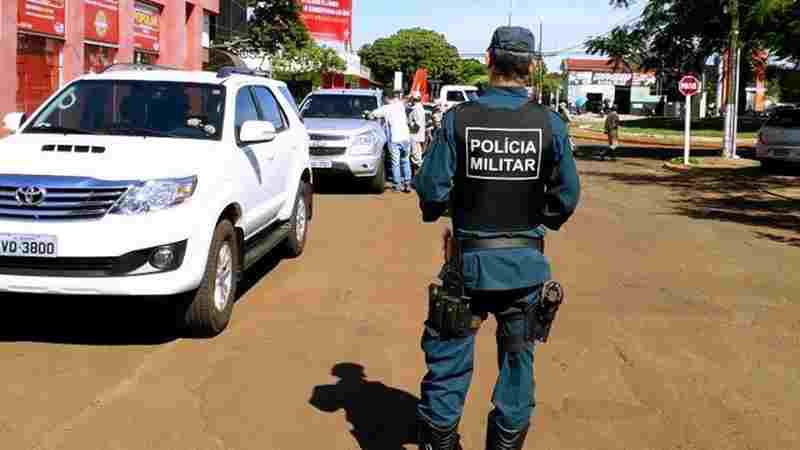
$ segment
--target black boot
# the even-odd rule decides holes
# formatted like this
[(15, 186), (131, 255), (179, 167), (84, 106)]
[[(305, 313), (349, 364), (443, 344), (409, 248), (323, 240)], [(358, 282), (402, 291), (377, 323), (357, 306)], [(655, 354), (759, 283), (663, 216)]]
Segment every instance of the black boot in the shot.
[(488, 428), (486, 443), (486, 450), (522, 450), (529, 428), (530, 424), (525, 425), (521, 430), (511, 432), (503, 429), (499, 426), (490, 418)]
[(462, 450), (460, 443), (460, 437), (457, 431), (458, 427), (458, 423), (447, 429), (441, 429), (430, 424), (425, 419), (418, 417), (418, 444), (420, 450)]

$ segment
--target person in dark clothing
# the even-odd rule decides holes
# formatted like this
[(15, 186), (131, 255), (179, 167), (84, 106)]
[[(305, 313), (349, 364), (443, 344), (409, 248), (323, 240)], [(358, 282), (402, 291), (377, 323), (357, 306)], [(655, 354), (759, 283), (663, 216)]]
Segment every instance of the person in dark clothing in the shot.
[[(495, 32), (488, 52), (490, 84), (482, 97), (453, 108), (446, 113), (414, 181), (424, 222), (436, 222), (448, 209), (454, 226), (444, 232), (445, 267), (460, 271), (468, 294), (473, 318), (485, 319), (491, 312), (498, 322), (497, 335), (499, 374), (492, 401), (495, 407), (489, 414), (486, 448), (490, 450), (520, 450), (524, 444), (535, 404), (533, 370), (534, 344), (528, 331), (527, 312), (540, 301), (544, 284), (551, 279), (549, 260), (544, 256), (543, 241), (546, 227), (556, 231), (571, 217), (579, 202), (580, 184), (565, 124), (557, 113), (529, 101), (525, 85), (533, 68), (534, 38), (529, 30), (518, 27), (500, 27)], [(419, 447), (426, 450), (461, 450), (457, 431), (473, 372), (476, 329), (463, 337), (450, 337), (443, 333), (429, 316), (423, 331), (422, 345), (428, 370), (421, 383), (421, 398), (417, 411), (419, 422)]]

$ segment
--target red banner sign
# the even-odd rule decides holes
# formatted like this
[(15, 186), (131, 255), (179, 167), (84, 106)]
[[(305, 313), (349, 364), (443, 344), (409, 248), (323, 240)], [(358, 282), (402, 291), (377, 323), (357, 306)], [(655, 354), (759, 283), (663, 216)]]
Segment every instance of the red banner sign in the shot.
[(139, 2), (135, 2), (134, 9), (134, 46), (138, 49), (146, 51), (159, 52), (160, 30), (160, 19), (161, 11), (159, 7), (147, 3)]
[(89, 40), (116, 44), (119, 39), (119, 7), (118, 0), (84, 0), (85, 32), (85, 38)]
[(310, 34), (316, 39), (328, 41), (335, 41), (345, 43), (351, 41), (352, 31), (352, 0), (299, 0), (302, 9), (301, 16)]
[(18, 27), (20, 31), (28, 31), (58, 36), (64, 36), (65, 28), (65, 0), (18, 0)]

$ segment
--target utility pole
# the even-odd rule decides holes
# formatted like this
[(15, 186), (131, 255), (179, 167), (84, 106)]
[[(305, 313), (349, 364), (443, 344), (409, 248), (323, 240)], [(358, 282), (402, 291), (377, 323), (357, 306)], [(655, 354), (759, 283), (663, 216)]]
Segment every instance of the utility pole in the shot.
[(539, 103), (542, 105), (543, 101), (544, 79), (545, 81), (546, 71), (543, 56), (543, 48), (542, 44), (543, 38), (543, 22), (540, 16), (539, 37), (539, 55), (540, 69), (539, 92)]
[(729, 0), (727, 7), (728, 12), (731, 17), (730, 41), (727, 55), (728, 67), (728, 72), (726, 78), (726, 104), (724, 155), (725, 158), (733, 158), (736, 150), (737, 126), (738, 105), (736, 101), (737, 94), (735, 93), (738, 75), (740, 70), (739, 63), (739, 19), (738, 0)]

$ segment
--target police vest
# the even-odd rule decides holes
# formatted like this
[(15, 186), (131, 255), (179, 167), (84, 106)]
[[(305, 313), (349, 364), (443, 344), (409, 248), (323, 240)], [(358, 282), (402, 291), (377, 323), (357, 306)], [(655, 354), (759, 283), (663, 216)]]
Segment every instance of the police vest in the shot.
[(552, 132), (550, 113), (538, 104), (528, 103), (515, 110), (494, 108), (475, 102), (469, 102), (458, 106), (454, 112), (457, 165), (451, 197), (451, 211), (455, 227), (465, 230), (491, 232), (506, 232), (530, 230), (539, 226), (544, 203), (545, 182), (551, 175), (555, 164), (552, 143)]

